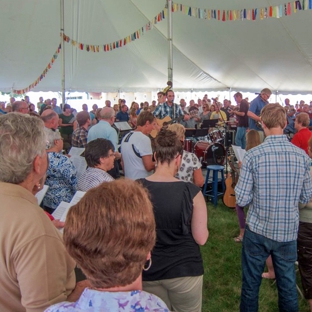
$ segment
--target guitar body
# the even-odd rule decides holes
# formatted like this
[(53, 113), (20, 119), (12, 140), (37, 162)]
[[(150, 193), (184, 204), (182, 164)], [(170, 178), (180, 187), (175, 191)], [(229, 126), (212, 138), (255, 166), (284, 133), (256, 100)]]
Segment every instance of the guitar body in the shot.
[(233, 176), (229, 174), (225, 181), (226, 189), (226, 190), (223, 196), (223, 204), (229, 208), (235, 208), (236, 204), (236, 199), (234, 190), (235, 184), (236, 186), (235, 179), (235, 173), (234, 176)]
[[(162, 119), (160, 119), (156, 118), (156, 121), (160, 129), (161, 128), (162, 128), (164, 124), (165, 123), (169, 123), (173, 120), (168, 116), (167, 116)], [(155, 138), (157, 135), (159, 131), (158, 131), (155, 129), (151, 131), (150, 136), (153, 138)]]

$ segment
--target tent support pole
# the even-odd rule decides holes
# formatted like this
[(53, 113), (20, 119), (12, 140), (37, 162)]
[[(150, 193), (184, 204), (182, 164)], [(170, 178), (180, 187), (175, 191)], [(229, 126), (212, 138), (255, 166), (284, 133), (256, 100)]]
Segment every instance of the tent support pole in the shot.
[(62, 75), (61, 79), (62, 97), (62, 104), (65, 104), (65, 54), (64, 35), (64, 0), (60, 0), (60, 14), (61, 12), (60, 21), (60, 31), (61, 35), (62, 53)]
[(168, 42), (169, 46), (168, 69), (168, 81), (171, 81), (172, 83), (173, 75), (173, 51), (172, 32), (173, 34), (172, 27), (172, 0), (167, 0), (168, 19)]

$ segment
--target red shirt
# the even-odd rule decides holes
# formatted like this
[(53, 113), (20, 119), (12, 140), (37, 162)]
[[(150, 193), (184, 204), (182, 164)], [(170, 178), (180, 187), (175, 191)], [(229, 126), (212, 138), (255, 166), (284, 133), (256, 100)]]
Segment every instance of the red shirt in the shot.
[(308, 156), (308, 142), (311, 136), (312, 136), (312, 132), (307, 128), (303, 128), (294, 135), (291, 142), (298, 147), (304, 150), (307, 154)]

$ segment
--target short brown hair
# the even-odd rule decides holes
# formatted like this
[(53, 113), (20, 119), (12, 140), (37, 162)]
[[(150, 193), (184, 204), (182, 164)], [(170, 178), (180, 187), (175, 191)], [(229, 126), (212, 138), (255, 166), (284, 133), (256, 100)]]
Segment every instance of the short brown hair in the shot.
[(284, 109), (280, 104), (276, 103), (274, 104), (268, 104), (264, 106), (260, 113), (261, 119), (268, 129), (279, 127), (284, 128), (286, 124), (286, 113)]
[(81, 200), (69, 210), (66, 220), (64, 231), (64, 240), (67, 250), (77, 263), (93, 286), (99, 288), (108, 288), (128, 285), (135, 281), (140, 275), (148, 254), (154, 246), (156, 237), (153, 209), (147, 191), (137, 182), (126, 179), (120, 179), (108, 183), (104, 183), (95, 188), (89, 190)]
[(143, 111), (138, 115), (137, 122), (137, 126), (144, 126), (148, 120), (151, 124), (153, 122), (155, 118), (153, 114), (151, 112), (147, 111)]
[(302, 124), (303, 127), (308, 127), (310, 123), (310, 119), (308, 114), (304, 112), (299, 113), (296, 117), (297, 123)]
[(89, 118), (90, 120), (90, 116), (89, 113), (85, 111), (83, 111), (79, 112), (76, 116), (76, 119), (78, 123), (78, 124), (80, 127), (84, 125), (88, 120)]
[(155, 148), (156, 160), (162, 164), (166, 162), (169, 163), (178, 155), (176, 154), (181, 154), (182, 156), (183, 150), (182, 144), (181, 142), (178, 138), (175, 132), (168, 130), (162, 129), (157, 136), (155, 140)]
[(114, 147), (113, 143), (109, 140), (102, 138), (98, 138), (94, 140), (93, 140), (88, 143), (87, 144), (84, 154), (88, 167), (95, 167), (101, 163), (101, 158), (107, 157), (109, 156), (109, 152), (111, 149), (113, 153), (114, 151)]

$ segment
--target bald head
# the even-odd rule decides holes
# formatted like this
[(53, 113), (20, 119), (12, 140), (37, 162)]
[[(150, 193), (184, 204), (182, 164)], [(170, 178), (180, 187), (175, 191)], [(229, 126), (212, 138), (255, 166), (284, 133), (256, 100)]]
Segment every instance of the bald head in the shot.
[(113, 108), (107, 107), (105, 107), (101, 110), (100, 115), (101, 119), (102, 119), (109, 122), (111, 125), (114, 122), (115, 112)]
[(44, 110), (41, 115), (41, 119), (42, 119), (44, 123), (46, 128), (53, 129), (57, 129), (59, 124), (59, 118), (58, 114), (51, 109), (46, 109), (48, 110)]

